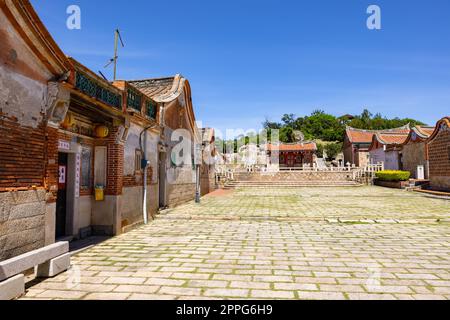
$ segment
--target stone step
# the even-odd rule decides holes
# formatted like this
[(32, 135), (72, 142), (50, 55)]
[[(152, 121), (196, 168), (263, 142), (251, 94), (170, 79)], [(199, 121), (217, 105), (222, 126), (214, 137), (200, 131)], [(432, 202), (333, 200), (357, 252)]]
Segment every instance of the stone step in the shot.
[(230, 182), (225, 185), (234, 186), (254, 185), (261, 186), (275, 186), (284, 185), (288, 186), (293, 185), (353, 185), (358, 183), (352, 181), (344, 182), (332, 182), (322, 181), (318, 181), (316, 182), (275, 182), (271, 183), (267, 182)]
[(228, 184), (248, 184), (269, 185), (274, 185), (281, 184), (279, 185), (296, 184), (349, 184), (356, 183), (353, 181), (303, 181), (299, 181), (271, 182), (252, 182), (248, 181), (250, 182), (228, 182)]
[(338, 183), (340, 184), (332, 183), (320, 183), (314, 184), (308, 183), (310, 184), (302, 183), (299, 183), (295, 184), (266, 184), (268, 185), (262, 184), (229, 184), (225, 185), (225, 189), (246, 188), (280, 188), (313, 187), (356, 187), (361, 186), (361, 184), (355, 183)]

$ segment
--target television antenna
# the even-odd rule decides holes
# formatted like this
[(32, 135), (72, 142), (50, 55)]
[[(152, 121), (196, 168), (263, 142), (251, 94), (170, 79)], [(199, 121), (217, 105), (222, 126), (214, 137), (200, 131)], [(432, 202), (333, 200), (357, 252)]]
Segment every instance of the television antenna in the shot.
[(125, 47), (123, 40), (121, 36), (120, 31), (119, 29), (116, 29), (114, 33), (115, 34), (114, 49), (114, 57), (106, 64), (104, 68), (106, 68), (108, 67), (112, 64), (114, 64), (114, 75), (113, 77), (114, 81), (116, 80), (117, 76), (117, 68), (118, 52), (118, 48), (119, 40), (123, 49), (123, 47)]

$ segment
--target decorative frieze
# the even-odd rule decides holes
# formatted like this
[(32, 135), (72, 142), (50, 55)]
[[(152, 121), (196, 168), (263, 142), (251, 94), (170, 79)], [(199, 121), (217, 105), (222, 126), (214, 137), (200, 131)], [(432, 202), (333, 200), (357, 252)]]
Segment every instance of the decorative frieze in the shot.
[(122, 107), (122, 98), (120, 94), (117, 94), (101, 85), (97, 82), (91, 78), (77, 70), (76, 74), (75, 87), (85, 94), (115, 108), (120, 110)]

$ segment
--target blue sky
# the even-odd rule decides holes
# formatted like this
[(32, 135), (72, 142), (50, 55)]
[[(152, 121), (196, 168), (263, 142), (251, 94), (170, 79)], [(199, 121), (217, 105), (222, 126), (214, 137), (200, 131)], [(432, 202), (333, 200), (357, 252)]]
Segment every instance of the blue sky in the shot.
[[(266, 118), (278, 121), (285, 112), (304, 116), (319, 108), (336, 115), (361, 113), (364, 107), (387, 116), (412, 117), (433, 124), (443, 116), (450, 114), (450, 18), (450, 1), (362, 0), (314, 0), (283, 1), (269, 0), (177, 1), (131, 0), (127, 1), (89, 0), (31, 0), (43, 21), (64, 51), (95, 71), (100, 70), (111, 78), (112, 70), (102, 68), (113, 55), (113, 31), (117, 26), (121, 29), (126, 47), (120, 51), (119, 78), (132, 79), (166, 76), (181, 73), (190, 80), (197, 119), (205, 125), (224, 130), (228, 128), (258, 129)], [(382, 31), (371, 31), (366, 28), (367, 7), (372, 4), (380, 5), (382, 12)], [(79, 5), (82, 11), (82, 30), (68, 30), (66, 26), (66, 8), (72, 4)]]

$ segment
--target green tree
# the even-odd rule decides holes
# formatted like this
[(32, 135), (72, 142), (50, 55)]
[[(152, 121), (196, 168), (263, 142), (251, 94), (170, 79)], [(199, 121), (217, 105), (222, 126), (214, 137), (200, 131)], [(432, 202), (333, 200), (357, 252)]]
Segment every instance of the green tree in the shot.
[(333, 160), (334, 159), (342, 152), (343, 144), (341, 143), (328, 143), (324, 148), (328, 158), (329, 159)]
[(315, 153), (317, 157), (322, 158), (323, 158), (324, 152), (324, 145), (321, 143), (316, 143), (317, 147), (317, 149)]

